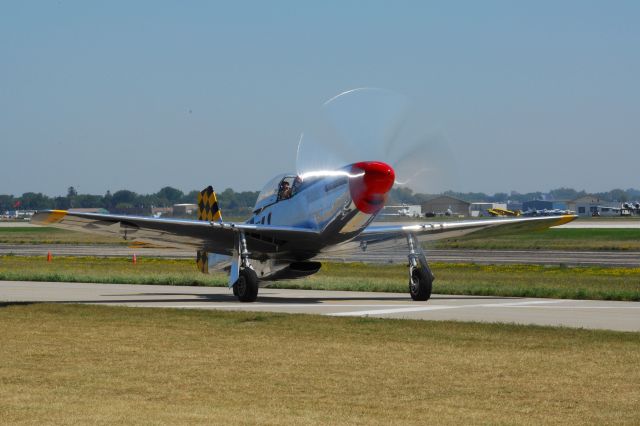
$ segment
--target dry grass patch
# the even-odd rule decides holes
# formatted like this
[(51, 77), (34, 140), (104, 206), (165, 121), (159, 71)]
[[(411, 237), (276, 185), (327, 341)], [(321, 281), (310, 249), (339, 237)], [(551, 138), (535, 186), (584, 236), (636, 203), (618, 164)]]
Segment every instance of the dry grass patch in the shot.
[(345, 424), (576, 423), (640, 423), (640, 369), (640, 334), (483, 324), (319, 317), (315, 316), (57, 305), (10, 306), (0, 309), (0, 419), (5, 423), (196, 423)]

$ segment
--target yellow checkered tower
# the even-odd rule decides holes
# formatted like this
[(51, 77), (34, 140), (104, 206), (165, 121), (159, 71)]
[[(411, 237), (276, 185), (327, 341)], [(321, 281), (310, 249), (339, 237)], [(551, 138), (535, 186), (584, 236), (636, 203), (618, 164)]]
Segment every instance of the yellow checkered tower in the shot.
[[(221, 212), (218, 203), (217, 198), (212, 186), (208, 186), (198, 194), (198, 220), (209, 221), (217, 221), (222, 222)], [(203, 250), (197, 250), (197, 266), (200, 271), (204, 273), (208, 273), (208, 253)]]

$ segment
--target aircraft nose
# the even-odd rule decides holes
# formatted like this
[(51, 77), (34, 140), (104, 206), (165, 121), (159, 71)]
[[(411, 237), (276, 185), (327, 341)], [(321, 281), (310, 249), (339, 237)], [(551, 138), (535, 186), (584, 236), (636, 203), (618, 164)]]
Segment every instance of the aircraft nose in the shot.
[(373, 161), (354, 163), (351, 169), (352, 176), (349, 181), (351, 196), (357, 208), (364, 213), (372, 214), (377, 212), (382, 209), (395, 180), (395, 173), (392, 167), (383, 162)]

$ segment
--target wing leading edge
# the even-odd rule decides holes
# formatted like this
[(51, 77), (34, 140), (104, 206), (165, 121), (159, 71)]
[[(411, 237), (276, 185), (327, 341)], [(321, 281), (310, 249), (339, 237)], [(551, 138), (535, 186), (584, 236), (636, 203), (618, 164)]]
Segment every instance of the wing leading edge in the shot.
[(406, 225), (373, 225), (368, 227), (357, 237), (353, 241), (330, 248), (324, 253), (347, 253), (356, 251), (365, 252), (383, 251), (400, 247), (407, 247), (407, 236), (411, 235), (420, 242), (433, 241), (459, 237), (472, 234), (474, 238), (481, 238), (543, 230), (554, 226), (558, 226), (572, 221), (578, 216), (572, 215), (550, 217), (526, 217), (480, 220), (425, 223)]
[(288, 243), (302, 241), (319, 233), (313, 230), (302, 228), (240, 223), (174, 219), (164, 219), (136, 216), (88, 213), (59, 210), (37, 212), (30, 221), (35, 224), (49, 226), (76, 231), (119, 237), (131, 242), (144, 242), (186, 249), (203, 249), (208, 252), (229, 255), (234, 248), (237, 234), (242, 230), (250, 244), (252, 254), (269, 254), (286, 249)]

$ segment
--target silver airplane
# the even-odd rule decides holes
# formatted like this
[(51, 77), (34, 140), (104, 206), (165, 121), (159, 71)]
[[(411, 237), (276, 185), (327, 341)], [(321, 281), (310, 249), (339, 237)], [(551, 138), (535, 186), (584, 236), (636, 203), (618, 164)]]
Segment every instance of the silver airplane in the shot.
[(273, 281), (306, 277), (319, 271), (321, 263), (314, 258), (324, 255), (359, 252), (364, 256), (368, 253), (399, 249), (406, 250), (408, 261), (408, 289), (413, 300), (424, 301), (430, 298), (434, 279), (421, 243), (475, 233), (479, 237), (498, 234), (528, 232), (566, 223), (577, 217), (572, 215), (557, 217), (525, 217), (498, 219), (379, 225), (371, 223), (384, 206), (395, 179), (393, 167), (381, 161), (365, 161), (348, 165), (343, 168), (297, 175), (280, 175), (269, 181), (259, 195), (251, 216), (244, 224), (222, 221), (215, 194), (210, 186), (202, 192), (199, 201), (199, 220), (189, 220), (53, 210), (35, 213), (31, 223), (93, 233), (119, 236), (128, 241), (149, 243), (197, 251), (198, 266), (205, 273), (210, 267), (226, 263), (229, 270), (228, 285), (241, 302), (253, 302), (257, 298), (259, 287)]

